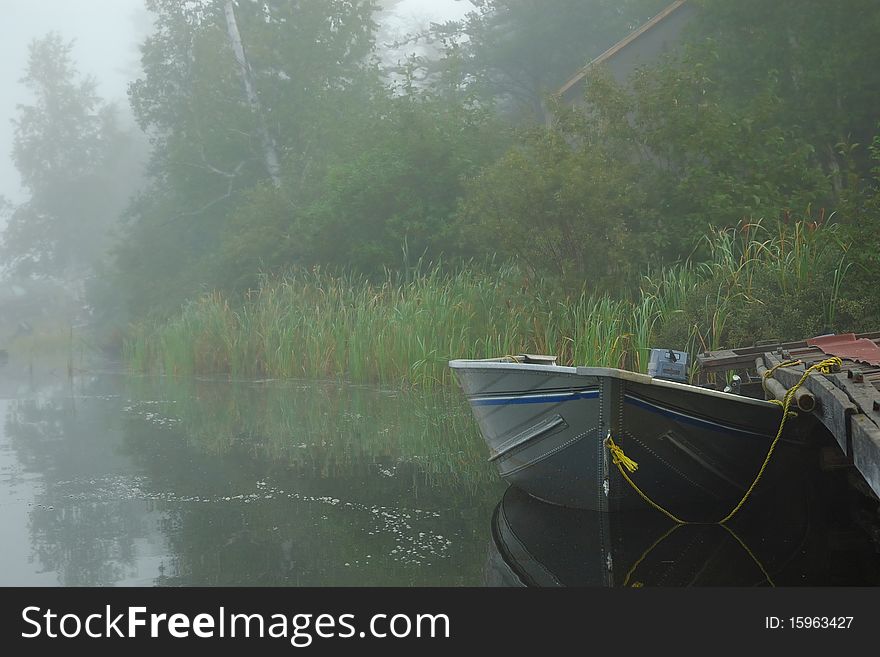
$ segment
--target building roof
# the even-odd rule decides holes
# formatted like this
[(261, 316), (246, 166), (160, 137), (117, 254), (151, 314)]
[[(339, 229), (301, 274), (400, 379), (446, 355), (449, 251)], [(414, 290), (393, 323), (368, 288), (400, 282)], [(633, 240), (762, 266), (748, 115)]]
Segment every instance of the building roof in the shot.
[(686, 4), (686, 0), (676, 0), (656, 15), (592, 60), (564, 84), (556, 93), (556, 97), (561, 97), (585, 78), (592, 67), (607, 62), (651, 30), (655, 28), (674, 14)]

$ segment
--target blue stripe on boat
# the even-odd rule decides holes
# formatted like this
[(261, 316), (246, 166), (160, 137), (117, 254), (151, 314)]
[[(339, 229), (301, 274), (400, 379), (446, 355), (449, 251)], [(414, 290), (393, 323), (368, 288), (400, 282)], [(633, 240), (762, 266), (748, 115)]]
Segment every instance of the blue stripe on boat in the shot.
[(633, 396), (629, 394), (625, 394), (625, 402), (655, 413), (668, 417), (672, 417), (679, 421), (689, 424), (704, 427), (718, 431), (732, 432), (748, 434), (763, 437), (771, 437), (771, 434), (757, 432), (733, 426), (721, 424), (710, 420), (690, 415), (661, 406), (652, 403)]
[(593, 389), (591, 390), (575, 391), (567, 393), (546, 393), (474, 398), (469, 399), (471, 404), (477, 406), (504, 405), (541, 403), (558, 403), (589, 398), (598, 398), (599, 394), (599, 389)]

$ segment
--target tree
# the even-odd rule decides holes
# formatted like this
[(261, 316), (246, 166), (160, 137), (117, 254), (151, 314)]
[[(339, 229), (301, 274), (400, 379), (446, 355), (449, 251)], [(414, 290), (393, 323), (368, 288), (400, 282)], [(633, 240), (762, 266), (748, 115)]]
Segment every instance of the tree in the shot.
[[(118, 250), (117, 267), (135, 307), (155, 297), (145, 281), (166, 282), (175, 292), (156, 300), (165, 307), (228, 279), (230, 272), (218, 272), (215, 260), (238, 212), (268, 183), (274, 188), (275, 206), (288, 224), (302, 210), (304, 185), (321, 167), (327, 152), (343, 149), (337, 127), (362, 111), (377, 86), (378, 74), (372, 58), (374, 3), (370, 0), (269, 0), (265, 2), (217, 0), (181, 3), (177, 0), (148, 0), (148, 7), (155, 15), (155, 30), (142, 46), (143, 77), (130, 85), (130, 97), (135, 116), (156, 145), (150, 167), (151, 190), (131, 207), (125, 240)], [(239, 222), (244, 238), (252, 230)]]
[(461, 211), (462, 229), (470, 242), (523, 260), (538, 274), (553, 276), (577, 287), (585, 283), (607, 289), (624, 288), (628, 275), (637, 275), (647, 267), (689, 257), (707, 226), (732, 226), (742, 219), (776, 221), (793, 209), (797, 213), (829, 199), (829, 186), (808, 142), (779, 120), (779, 101), (767, 87), (753, 92), (749, 103), (731, 103), (706, 71), (705, 62), (694, 54), (670, 59), (636, 70), (627, 85), (616, 84), (604, 70), (593, 71), (587, 81), (584, 107), (558, 107), (552, 126), (525, 130), (514, 147), (470, 183)]
[(52, 33), (31, 43), (24, 83), (32, 95), (32, 103), (19, 105), (15, 128), (13, 159), (30, 199), (13, 209), (3, 236), (2, 252), (11, 270), (20, 275), (51, 275), (74, 281), (82, 280), (105, 255), (109, 242), (109, 230), (116, 220), (134, 185), (128, 176), (135, 177), (136, 159), (131, 135), (120, 127), (115, 108), (97, 97), (93, 78), (79, 76), (71, 57), (71, 44)]
[(261, 142), (266, 169), (273, 183), (278, 188), (281, 184), (279, 160), (275, 143), (269, 133), (262, 107), (253, 83), (253, 75), (245, 53), (237, 23), (233, 0), (226, 0), (224, 7), (228, 36), (239, 68), (240, 76), (248, 102), (257, 118), (257, 132)]
[(585, 124), (558, 124), (552, 129), (532, 128), (522, 133), (517, 144), (470, 181), (458, 216), (464, 241), (484, 251), (516, 258), (538, 276), (550, 276), (574, 289), (620, 289), (629, 275), (639, 272), (646, 255), (647, 228), (656, 215), (646, 202), (646, 193), (640, 184), (639, 163), (622, 157), (597, 135), (585, 130)]
[(453, 258), (462, 253), (454, 229), (456, 207), (464, 192), (464, 180), (499, 154), (503, 136), (488, 112), (477, 107), (425, 91), (388, 89), (363, 108), (367, 113), (337, 124), (338, 136), (344, 136), (344, 149), (327, 149), (320, 165), (303, 181), (297, 209), (291, 211), (278, 191), (265, 186), (253, 191), (232, 218), (216, 261), (226, 286), (241, 289), (254, 285), (258, 274), (281, 271), (293, 265), (344, 268), (370, 276), (382, 274), (384, 270), (414, 265), (419, 258), (436, 262), (442, 257)]

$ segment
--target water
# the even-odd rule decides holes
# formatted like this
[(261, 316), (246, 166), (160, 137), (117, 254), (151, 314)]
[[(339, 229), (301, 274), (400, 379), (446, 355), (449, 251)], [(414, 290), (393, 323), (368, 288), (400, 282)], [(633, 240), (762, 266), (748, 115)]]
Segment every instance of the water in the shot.
[(792, 489), (790, 501), (765, 504), (724, 528), (677, 528), (654, 512), (610, 519), (544, 505), (507, 489), (486, 460), (485, 447), (457, 389), (428, 394), (324, 382), (227, 382), (135, 377), (116, 372), (86, 373), (70, 379), (59, 371), (24, 376), (0, 369), (0, 586), (475, 586), (504, 584), (583, 585), (871, 585), (880, 583), (876, 543), (871, 540), (871, 508), (846, 485), (843, 473), (810, 472), (808, 487)]

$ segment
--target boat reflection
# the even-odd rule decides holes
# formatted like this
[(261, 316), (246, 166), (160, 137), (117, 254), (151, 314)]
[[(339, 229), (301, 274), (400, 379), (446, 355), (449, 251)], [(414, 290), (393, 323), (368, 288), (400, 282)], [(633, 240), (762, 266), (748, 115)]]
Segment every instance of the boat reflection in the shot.
[(716, 524), (677, 525), (655, 510), (608, 513), (571, 509), (544, 503), (511, 486), (493, 512), (486, 582), (490, 586), (587, 587), (848, 585), (858, 581), (849, 565), (861, 540), (858, 531), (844, 524), (833, 526), (827, 521), (834, 515), (830, 509), (798, 487), (787, 496), (764, 499), (740, 513), (728, 526)]

